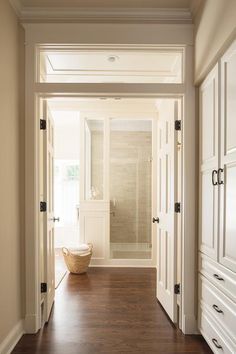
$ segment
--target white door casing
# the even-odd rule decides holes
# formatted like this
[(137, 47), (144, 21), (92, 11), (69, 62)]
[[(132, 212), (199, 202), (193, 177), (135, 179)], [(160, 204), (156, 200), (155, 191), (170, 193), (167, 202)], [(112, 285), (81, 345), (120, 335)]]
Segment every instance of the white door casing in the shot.
[[(194, 102), (194, 90), (192, 82), (192, 55), (193, 51), (192, 40), (192, 26), (173, 25), (172, 36), (169, 36), (169, 28), (160, 24), (156, 25), (156, 35), (151, 44), (152, 49), (161, 44), (176, 44), (183, 43), (186, 47), (186, 57), (185, 66), (187, 70), (186, 81), (187, 85), (169, 84), (145, 85), (111, 85), (107, 88), (106, 84), (98, 86), (94, 85), (74, 85), (69, 83), (65, 85), (53, 84), (35, 83), (35, 72), (36, 62), (35, 47), (47, 43), (85, 43), (90, 46), (95, 40), (95, 44), (104, 43), (104, 29), (98, 24), (93, 32), (86, 31), (86, 24), (79, 24), (75, 26), (66, 23), (60, 33), (61, 24), (51, 32), (50, 24), (27, 24), (25, 25), (26, 33), (26, 126), (26, 215), (26, 322), (26, 333), (34, 333), (40, 328), (39, 317), (40, 302), (38, 298), (39, 277), (40, 267), (37, 262), (38, 248), (38, 232), (37, 223), (39, 199), (39, 194), (37, 190), (38, 168), (38, 157), (34, 152), (37, 148), (38, 118), (37, 105), (35, 105), (35, 98), (56, 96), (60, 97), (63, 91), (66, 95), (70, 93), (72, 98), (77, 94), (79, 98), (83, 92), (85, 97), (100, 97), (106, 94), (115, 96), (119, 95), (141, 97), (151, 95), (174, 94), (186, 94), (186, 111), (188, 119), (185, 125), (184, 137), (188, 141), (185, 145), (187, 151), (185, 160), (186, 168), (183, 168), (184, 178), (189, 176), (189, 171), (195, 164), (195, 154), (188, 137), (195, 134)], [(187, 275), (183, 280), (186, 284), (182, 295), (184, 300), (183, 315), (184, 332), (193, 333), (197, 327), (188, 320), (194, 316), (194, 296), (188, 296), (194, 293), (194, 282), (189, 282), (189, 277), (193, 279), (194, 270), (192, 258), (188, 257), (189, 252), (193, 255), (193, 246), (195, 238), (195, 229), (194, 222), (195, 206), (188, 203), (186, 224), (183, 230), (183, 237), (187, 230), (186, 240), (184, 237), (183, 254), (184, 267)], [(109, 37), (106, 42), (113, 44), (106, 47), (114, 47), (112, 40), (116, 37), (116, 42), (125, 44), (129, 48), (133, 46), (129, 43), (136, 43), (136, 48), (150, 47), (150, 36), (153, 32), (153, 25), (144, 29), (137, 25), (133, 32), (124, 30), (120, 31), (116, 28), (110, 29), (106, 33)], [(193, 179), (186, 178), (184, 192), (190, 192), (192, 197), (196, 194)], [(96, 39), (92, 34), (96, 32)], [(119, 33), (118, 37), (113, 35)]]
[(47, 209), (45, 213), (44, 226), (44, 254), (45, 276), (45, 281), (47, 285), (47, 290), (45, 299), (46, 303), (44, 318), (46, 322), (48, 321), (54, 301), (55, 293), (55, 261), (54, 238), (54, 185), (53, 187), (54, 179), (54, 123), (47, 104), (46, 99), (43, 103), (43, 116), (46, 121), (46, 129), (44, 137), (44, 184), (45, 188), (44, 189), (45, 193), (44, 197), (47, 204)]
[(218, 256), (217, 254), (218, 244), (218, 193), (217, 174), (219, 162), (218, 127), (218, 65), (216, 65), (200, 88), (200, 169), (200, 191), (199, 216), (200, 220), (199, 237), (199, 249), (204, 253), (216, 260)]
[[(91, 177), (92, 173), (91, 169), (92, 157), (92, 142), (91, 133), (86, 116), (82, 111), (80, 117), (80, 214), (79, 218), (80, 242), (85, 243), (93, 243), (93, 254), (91, 262), (92, 265), (104, 265), (107, 257), (107, 251), (109, 240), (109, 214), (110, 208), (109, 201), (104, 200), (104, 195), (105, 175), (106, 175), (104, 163), (102, 165), (103, 184), (102, 199), (98, 200), (91, 199)], [(109, 149), (104, 146), (104, 141), (103, 140), (103, 162), (105, 153)], [(106, 130), (106, 135), (108, 135), (108, 130), (104, 127)], [(105, 122), (102, 118), (101, 122)]]
[(156, 232), (157, 236), (157, 298), (173, 322), (177, 322), (177, 297), (174, 291), (174, 285), (176, 281), (176, 256), (177, 234), (175, 208), (175, 201), (177, 189), (177, 133), (174, 125), (178, 112), (177, 106), (178, 102), (173, 100), (163, 100), (163, 109), (160, 109), (159, 114), (157, 133), (158, 152), (157, 155), (157, 215), (159, 219)]
[(221, 142), (220, 144), (221, 148), (219, 178), (220, 200), (220, 231), (219, 262), (236, 273), (236, 219), (235, 215), (236, 205), (236, 121), (235, 117), (236, 107), (235, 81), (236, 73), (236, 42), (234, 42), (221, 60)]
[[(92, 170), (91, 161), (91, 132), (88, 126), (87, 120), (85, 118), (84, 123), (84, 148), (83, 150), (81, 145), (80, 154), (85, 154), (85, 162), (86, 166), (84, 166), (85, 170), (86, 172), (87, 170), (86, 178), (84, 182), (84, 190), (85, 188), (84, 195), (85, 197), (89, 195), (91, 187), (91, 172), (92, 174), (91, 168)], [(82, 164), (81, 167), (82, 168), (83, 168)]]

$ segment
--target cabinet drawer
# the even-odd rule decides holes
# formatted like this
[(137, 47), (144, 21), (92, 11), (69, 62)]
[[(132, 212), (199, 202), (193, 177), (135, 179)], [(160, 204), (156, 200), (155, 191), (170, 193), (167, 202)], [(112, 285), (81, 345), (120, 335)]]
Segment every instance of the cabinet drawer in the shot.
[(236, 304), (226, 296), (213, 285), (205, 278), (202, 276), (200, 276), (199, 283), (199, 298), (203, 306), (207, 308), (214, 317), (221, 327), (222, 326), (231, 338), (236, 344), (236, 330), (235, 332), (236, 324)]
[(199, 328), (203, 336), (210, 346), (214, 353), (219, 354), (217, 353), (230, 354), (235, 354), (236, 352), (236, 346), (227, 335), (222, 330), (217, 324), (217, 323), (207, 310), (203, 308), (200, 309), (199, 324)]
[(236, 273), (233, 272), (212, 260), (212, 259), (201, 253), (199, 253), (199, 270), (202, 275), (203, 275), (209, 280), (220, 290), (229, 297), (232, 301), (236, 302)]

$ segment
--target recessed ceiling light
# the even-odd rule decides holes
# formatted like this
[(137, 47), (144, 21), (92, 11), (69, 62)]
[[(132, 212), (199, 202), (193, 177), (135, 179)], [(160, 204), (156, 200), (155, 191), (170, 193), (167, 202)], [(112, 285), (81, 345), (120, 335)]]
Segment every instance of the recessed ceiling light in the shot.
[(112, 63), (118, 61), (119, 59), (119, 57), (115, 55), (111, 55), (108, 57), (108, 61)]

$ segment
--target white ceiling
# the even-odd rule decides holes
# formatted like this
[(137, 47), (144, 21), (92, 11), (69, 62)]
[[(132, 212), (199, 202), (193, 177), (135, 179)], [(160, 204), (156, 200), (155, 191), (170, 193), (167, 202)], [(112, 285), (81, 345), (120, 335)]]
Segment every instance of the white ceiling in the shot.
[(40, 76), (42, 82), (66, 82), (89, 83), (180, 83), (182, 80), (182, 53), (181, 49), (159, 49), (154, 51), (137, 52), (133, 50), (120, 51), (116, 50), (110, 51), (106, 50), (90, 51), (84, 51), (76, 50), (72, 52), (65, 51), (59, 52), (42, 52), (40, 59)]

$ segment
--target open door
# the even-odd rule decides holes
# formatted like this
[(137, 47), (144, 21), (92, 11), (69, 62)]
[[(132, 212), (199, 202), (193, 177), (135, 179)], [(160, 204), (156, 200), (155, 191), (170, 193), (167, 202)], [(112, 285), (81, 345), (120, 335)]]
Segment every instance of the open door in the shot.
[(44, 318), (46, 322), (48, 322), (52, 307), (54, 302), (55, 292), (55, 263), (54, 240), (54, 223), (56, 220), (54, 216), (54, 185), (53, 187), (54, 179), (54, 123), (47, 104), (47, 101), (43, 101), (43, 117), (46, 122), (46, 130), (42, 133), (44, 133), (43, 142), (43, 151), (44, 159), (43, 157), (44, 169), (43, 167), (44, 175), (44, 201), (46, 201), (46, 210), (44, 214), (44, 277), (46, 284), (47, 289), (45, 289), (45, 301)]
[(156, 233), (157, 235), (157, 298), (173, 322), (177, 322), (177, 297), (174, 290), (176, 280), (177, 256), (176, 246), (177, 242), (176, 217), (175, 206), (177, 191), (177, 133), (175, 129), (175, 123), (178, 113), (178, 102), (170, 99), (163, 99), (160, 105), (157, 133), (158, 152), (157, 159), (157, 217), (152, 220), (157, 223)]

